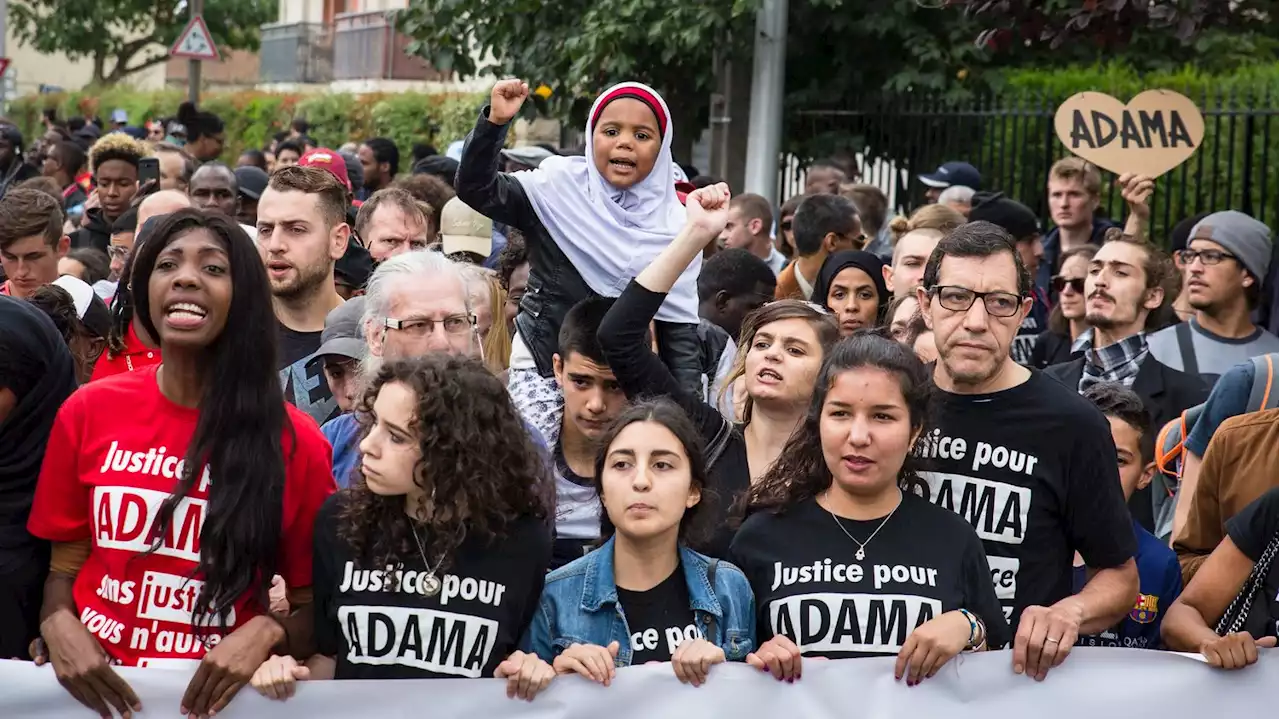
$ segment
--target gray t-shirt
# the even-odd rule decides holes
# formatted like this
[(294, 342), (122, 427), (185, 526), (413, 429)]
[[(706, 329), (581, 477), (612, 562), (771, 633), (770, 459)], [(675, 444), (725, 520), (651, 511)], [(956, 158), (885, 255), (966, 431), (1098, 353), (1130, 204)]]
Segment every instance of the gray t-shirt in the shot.
[[(1256, 356), (1280, 351), (1280, 338), (1260, 328), (1246, 338), (1225, 338), (1204, 330), (1193, 317), (1185, 323), (1189, 327), (1193, 350), (1201, 377), (1211, 384), (1231, 368)], [(1151, 355), (1161, 363), (1176, 370), (1185, 371), (1178, 335), (1178, 324), (1156, 332), (1148, 337), (1148, 347)]]

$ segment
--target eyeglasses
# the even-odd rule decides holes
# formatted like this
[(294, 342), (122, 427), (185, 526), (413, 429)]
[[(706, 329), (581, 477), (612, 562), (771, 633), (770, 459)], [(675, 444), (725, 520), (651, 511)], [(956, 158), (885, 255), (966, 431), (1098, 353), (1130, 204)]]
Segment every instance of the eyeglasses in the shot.
[(790, 232), (792, 229), (792, 221), (789, 219), (781, 222), (780, 225), (780, 229), (785, 232)]
[(1198, 259), (1202, 260), (1204, 265), (1209, 266), (1220, 264), (1223, 260), (1228, 258), (1235, 259), (1235, 255), (1219, 250), (1195, 250), (1185, 249), (1178, 252), (1179, 259), (1186, 265), (1191, 265)]
[(1059, 275), (1052, 278), (1052, 288), (1057, 293), (1062, 293), (1066, 287), (1070, 287), (1076, 294), (1083, 294), (1085, 290), (1085, 278), (1069, 278)]
[(1004, 292), (977, 292), (960, 286), (937, 286), (930, 292), (937, 297), (942, 307), (955, 312), (967, 312), (978, 298), (982, 299), (986, 311), (990, 316), (1004, 318), (1014, 316), (1022, 305), (1022, 298), (1015, 294)]
[(386, 328), (401, 331), (412, 337), (423, 337), (434, 333), (437, 324), (442, 325), (446, 334), (454, 336), (461, 336), (467, 334), (476, 322), (474, 316), (465, 314), (456, 314), (446, 317), (442, 320), (436, 320), (425, 318), (402, 319), (385, 318), (383, 323)]
[(108, 256), (113, 259), (126, 257), (129, 251), (128, 247), (120, 245), (110, 245), (107, 249)]

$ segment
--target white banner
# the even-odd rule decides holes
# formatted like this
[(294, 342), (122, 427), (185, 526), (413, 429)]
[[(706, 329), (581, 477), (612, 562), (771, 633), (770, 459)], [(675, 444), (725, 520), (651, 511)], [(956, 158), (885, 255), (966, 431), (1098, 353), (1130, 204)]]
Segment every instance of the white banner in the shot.
[[(504, 681), (452, 679), (429, 680), (304, 682), (289, 702), (272, 702), (246, 687), (219, 717), (252, 719), (366, 717), (420, 719), (485, 718), (594, 719), (646, 719), (654, 717), (832, 719), (895, 719), (899, 718), (984, 719), (1030, 716), (1040, 719), (1139, 717), (1182, 719), (1275, 717), (1280, 711), (1280, 657), (1277, 650), (1264, 650), (1258, 664), (1240, 671), (1219, 671), (1190, 656), (1154, 651), (1076, 647), (1067, 662), (1041, 683), (1012, 673), (1009, 651), (964, 656), (948, 665), (935, 677), (911, 688), (893, 680), (893, 658), (806, 662), (803, 678), (794, 684), (780, 683), (744, 664), (714, 666), (706, 686), (695, 688), (679, 684), (668, 666), (643, 666), (620, 670), (608, 689), (574, 676), (559, 678), (532, 703), (506, 699)], [(74, 701), (57, 682), (51, 668), (13, 661), (0, 661), (0, 718), (88, 719), (94, 714)], [(189, 674), (172, 670), (126, 668), (118, 670), (141, 697), (144, 717), (176, 717)]]

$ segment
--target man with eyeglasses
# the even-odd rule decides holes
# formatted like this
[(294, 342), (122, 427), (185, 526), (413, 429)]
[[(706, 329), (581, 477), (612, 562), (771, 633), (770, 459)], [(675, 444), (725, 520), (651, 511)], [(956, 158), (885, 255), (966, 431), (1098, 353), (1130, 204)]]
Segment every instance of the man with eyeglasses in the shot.
[(1185, 294), (1195, 314), (1191, 319), (1153, 334), (1148, 343), (1152, 355), (1166, 365), (1191, 374), (1199, 374), (1210, 384), (1230, 368), (1255, 356), (1276, 352), (1280, 346), (1277, 336), (1253, 324), (1250, 313), (1262, 300), (1262, 280), (1267, 276), (1274, 251), (1270, 229), (1258, 220), (1238, 211), (1224, 211), (1208, 215), (1193, 227), (1186, 249), (1179, 251), (1179, 258), (1184, 267)]
[[(1030, 208), (997, 192), (979, 192), (973, 196), (969, 219), (973, 221), (985, 221), (993, 223), (1005, 230), (1014, 240), (1014, 246), (1023, 264), (1034, 279), (1044, 254), (1038, 218)], [(1015, 361), (1025, 366), (1031, 366), (1034, 349), (1040, 334), (1048, 327), (1050, 312), (1049, 297), (1041, 288), (1032, 287), (1032, 308), (1023, 320), (1011, 348), (1011, 353)]]
[[(379, 264), (369, 280), (365, 295), (353, 301), (364, 302), (358, 328), (347, 326), (346, 337), (363, 336), (365, 352), (350, 352), (350, 342), (345, 342), (347, 355), (360, 354), (360, 375), (366, 383), (379, 372), (384, 362), (440, 353), (483, 359), (481, 343), (475, 322), (474, 308), (469, 304), (465, 277), (460, 266), (439, 252), (420, 250), (394, 256)], [(358, 444), (360, 428), (355, 411), (337, 416), (320, 428), (332, 445), (335, 478), (341, 486), (346, 486), (360, 459)], [(530, 429), (536, 443), (545, 446), (540, 434)], [(331, 316), (335, 321), (344, 315), (340, 312)], [(316, 354), (327, 352), (322, 345)]]
[[(1020, 366), (1010, 357), (1010, 347), (1031, 306), (1032, 277), (1015, 249), (1013, 238), (995, 224), (971, 221), (942, 239), (931, 255), (917, 296), (925, 322), (934, 333), (939, 358), (934, 367), (937, 396), (934, 430), (921, 438), (916, 452), (932, 466), (915, 489), (940, 506), (951, 509), (973, 525), (984, 544), (996, 592), (1015, 631), (1013, 670), (1038, 680), (1064, 661), (1078, 636), (1102, 632), (1121, 620), (1132, 608), (1138, 587), (1133, 526), (1123, 498), (1109, 424), (1086, 399), (1043, 373)], [(1092, 577), (1078, 594), (1071, 595), (1073, 555), (1078, 552)]]

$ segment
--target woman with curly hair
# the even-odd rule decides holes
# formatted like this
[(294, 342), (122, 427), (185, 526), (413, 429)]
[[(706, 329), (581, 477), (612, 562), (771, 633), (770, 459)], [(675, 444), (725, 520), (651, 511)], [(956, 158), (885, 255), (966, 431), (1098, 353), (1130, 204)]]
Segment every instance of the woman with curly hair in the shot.
[[(750, 586), (740, 570), (728, 563), (713, 559), (687, 548), (685, 539), (702, 525), (703, 496), (709, 494), (701, 435), (685, 413), (669, 399), (643, 401), (624, 412), (601, 438), (595, 465), (594, 487), (603, 504), (601, 534), (608, 539), (599, 548), (548, 574), (527, 643), (540, 658), (553, 663), (558, 673), (574, 673), (607, 686), (615, 674), (614, 667), (669, 661), (679, 681), (699, 686), (705, 682), (711, 666), (728, 661), (742, 661), (754, 645), (754, 602)], [(589, 607), (583, 604), (584, 595), (600, 598)], [(624, 647), (615, 637), (629, 638)]]
[(981, 542), (965, 519), (912, 493), (917, 479), (909, 456), (925, 426), (931, 386), (928, 371), (907, 346), (865, 329), (838, 343), (826, 359), (804, 422), (771, 470), (748, 493), (748, 516), (733, 542), (731, 554), (750, 580), (757, 600), (759, 649), (747, 657), (748, 664), (790, 681), (801, 677), (802, 656), (830, 659), (897, 654), (895, 677), (914, 685), (931, 676), (961, 651), (1001, 647), (1010, 637)]
[(325, 504), (316, 520), (314, 558), (317, 653), (302, 665), (287, 656), (274, 656), (260, 667), (252, 682), (263, 695), (282, 700), (292, 695), (299, 679), (475, 678), (493, 676), (509, 679), (508, 695), (531, 698), (555, 676), (550, 664), (515, 649), (533, 617), (551, 555), (552, 487), (542, 458), (519, 419), (502, 384), (479, 361), (453, 356), (430, 355), (383, 365), (364, 394), (360, 416), (366, 424), (360, 446), (362, 461), (359, 477)]

